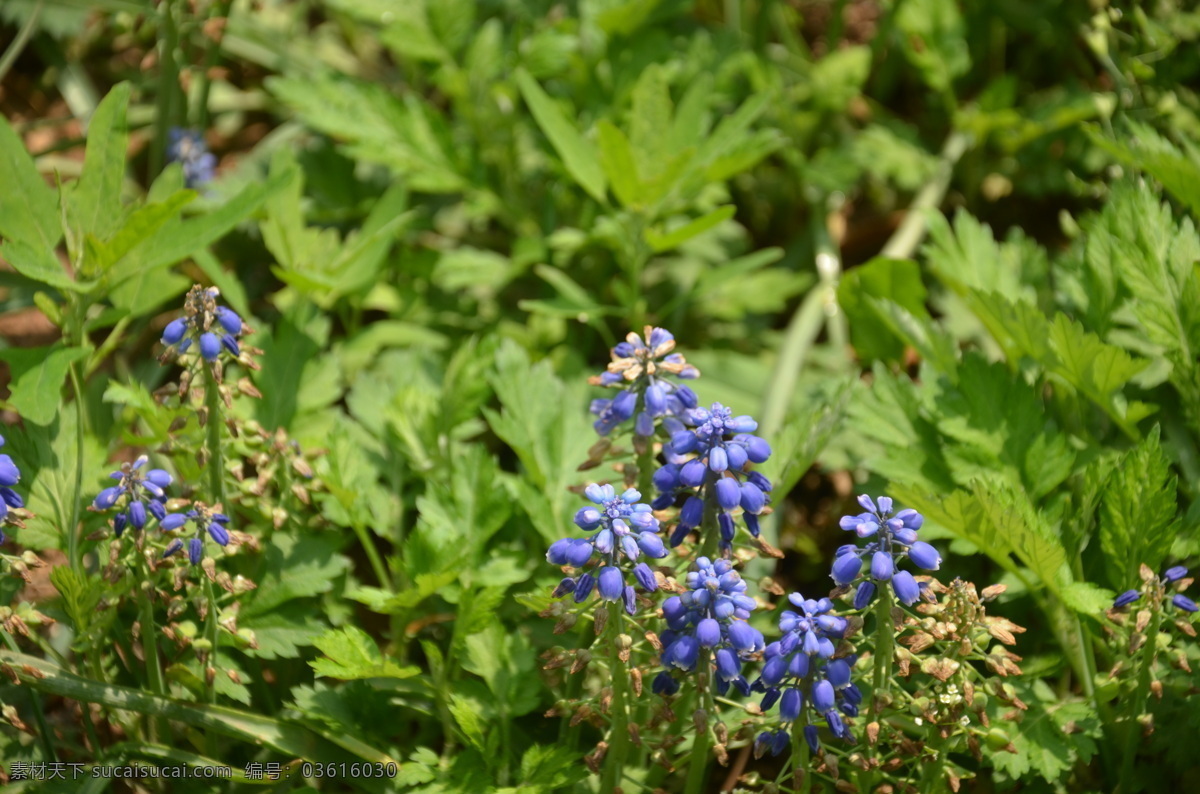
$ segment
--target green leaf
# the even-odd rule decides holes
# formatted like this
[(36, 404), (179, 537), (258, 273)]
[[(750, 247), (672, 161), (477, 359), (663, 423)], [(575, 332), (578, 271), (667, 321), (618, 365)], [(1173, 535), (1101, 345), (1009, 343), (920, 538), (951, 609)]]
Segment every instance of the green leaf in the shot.
[(10, 348), (0, 351), (0, 359), (8, 361), (12, 375), (9, 402), (26, 421), (41, 425), (48, 425), (58, 413), (62, 397), (62, 389), (70, 364), (86, 357), (89, 350), (82, 348), (67, 348), (59, 344), (46, 348)]
[(1116, 141), (1106, 136), (1094, 125), (1085, 125), (1083, 129), (1094, 144), (1126, 165), (1146, 172), (1159, 182), (1181, 202), (1189, 208), (1196, 217), (1200, 219), (1200, 162), (1195, 149), (1190, 149), (1191, 158), (1149, 126), (1128, 121), (1129, 134)]
[(952, 0), (907, 0), (898, 6), (895, 15), (895, 24), (901, 33), (902, 50), (907, 58), (922, 74), (927, 84), (936, 91), (949, 91), (954, 79), (966, 73), (970, 66), (970, 56), (966, 39), (966, 27), (957, 3)]
[(337, 552), (339, 541), (330, 534), (318, 534), (306, 533), (300, 536), (284, 533), (274, 533), (264, 553), (266, 571), (259, 579), (253, 598), (243, 606), (242, 615), (262, 615), (272, 612), (285, 602), (329, 592), (334, 587), (334, 581), (350, 567), (349, 560)]
[(79, 292), (88, 292), (96, 285), (76, 281), (67, 274), (54, 250), (30, 244), (18, 239), (11, 239), (0, 245), (0, 256), (7, 260), (18, 273), (33, 280), (60, 290), (69, 290)]
[(77, 634), (85, 634), (92, 621), (96, 608), (104, 594), (104, 588), (97, 585), (96, 580), (82, 576), (69, 566), (55, 566), (50, 571), (50, 580), (63, 599), (63, 606)]
[(1132, 424), (1149, 413), (1149, 407), (1136, 403), (1127, 405), (1117, 399), (1117, 393), (1127, 385), (1132, 377), (1143, 370), (1148, 364), (1147, 360), (1134, 358), (1121, 349), (1103, 342), (1094, 334), (1087, 332), (1081, 324), (1060, 313), (1051, 325), (1049, 339), (1059, 361), (1052, 372), (1112, 416), (1131, 436), (1137, 436)]
[(452, 716), (465, 737), (470, 744), (482, 753), (486, 753), (484, 730), (484, 722), (480, 715), (481, 709), (479, 703), (472, 698), (458, 694), (452, 694), (449, 706)]
[(1158, 571), (1170, 549), (1179, 526), (1177, 495), (1177, 480), (1159, 442), (1159, 430), (1156, 426), (1139, 444), (1124, 455), (1106, 481), (1100, 515), (1099, 538), (1110, 585), (1119, 592), (1137, 584), (1139, 565), (1144, 564)]
[(93, 237), (88, 236), (84, 270), (88, 275), (105, 273), (139, 244), (155, 235), (165, 224), (179, 216), (182, 209), (198, 195), (192, 190), (180, 190), (162, 202), (149, 204), (135, 210), (111, 238), (101, 242)]
[(100, 102), (88, 123), (87, 144), (82, 174), (69, 195), (74, 212), (71, 220), (78, 222), (81, 235), (93, 235), (98, 238), (107, 238), (121, 220), (121, 189), (124, 178), (128, 135), (126, 111), (131, 92), (130, 83), (120, 83)]
[(30, 249), (52, 254), (62, 237), (61, 222), (56, 191), (48, 186), (38, 171), (20, 139), (6, 120), (0, 116), (0, 185), (5, 186), (0, 192), (0, 237), (23, 243)]
[(1026, 682), (1014, 681), (1018, 696), (1030, 706), (1018, 723), (994, 718), (994, 723), (1008, 732), (1016, 753), (1000, 751), (991, 754), (989, 760), (999, 770), (1016, 779), (1028, 779), (1031, 770), (1053, 785), (1082, 763), (1086, 765), (1095, 755), (1098, 749), (1096, 739), (1101, 736), (1100, 723), (1091, 704), (1077, 700), (1062, 700), (1041, 680)]
[(867, 363), (879, 360), (900, 364), (904, 351), (904, 342), (891, 333), (890, 324), (866, 298), (871, 297), (890, 300), (915, 316), (928, 318), (925, 303), (927, 296), (918, 265), (911, 260), (897, 260), (877, 257), (845, 273), (838, 286), (838, 303), (846, 313), (853, 343), (860, 359)]
[(638, 169), (629, 141), (621, 130), (607, 120), (601, 120), (597, 125), (600, 161), (613, 191), (623, 206), (630, 208), (639, 206), (643, 192)]
[(537, 82), (523, 69), (518, 69), (515, 76), (518, 86), (538, 125), (549, 140), (561, 159), (567, 171), (584, 190), (598, 202), (605, 203), (606, 181), (604, 171), (593, 148), (580, 134), (558, 105), (548, 96)]
[[(187, 703), (154, 695), (137, 689), (91, 681), (63, 670), (39, 658), (5, 650), (0, 652), (0, 661), (13, 669), (24, 685), (39, 691), (58, 695), (85, 703), (96, 703), (110, 708), (159, 716), (236, 739), (254, 746), (265, 746), (288, 757), (323, 761), (340, 760), (345, 756), (328, 740), (303, 726), (270, 717), (225, 707)], [(381, 763), (396, 762), (390, 756), (350, 737), (342, 737), (338, 744), (364, 760)]]
[(693, 238), (710, 230), (732, 218), (736, 212), (736, 207), (732, 205), (726, 205), (710, 212), (664, 233), (659, 233), (647, 228), (644, 235), (647, 242), (657, 254), (675, 248)]
[(636, 168), (633, 173), (641, 173), (648, 181), (660, 174), (670, 158), (669, 140), (665, 132), (671, 128), (673, 111), (666, 71), (661, 65), (652, 63), (641, 72), (632, 90), (630, 116), (630, 142), (632, 155), (636, 158)]
[(355, 626), (347, 626), (340, 629), (329, 631), (314, 640), (314, 645), (325, 654), (326, 658), (316, 660), (309, 663), (317, 675), (345, 680), (372, 678), (407, 678), (421, 674), (420, 669), (413, 666), (401, 667), (391, 660), (384, 658), (370, 635)]

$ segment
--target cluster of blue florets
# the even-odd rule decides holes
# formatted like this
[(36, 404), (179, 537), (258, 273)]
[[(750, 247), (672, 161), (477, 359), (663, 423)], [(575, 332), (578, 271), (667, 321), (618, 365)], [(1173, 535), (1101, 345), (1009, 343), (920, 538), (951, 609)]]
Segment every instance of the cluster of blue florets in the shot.
[(186, 297), (183, 316), (172, 321), (165, 327), (161, 341), (171, 351), (181, 355), (189, 350), (193, 343), (197, 344), (201, 357), (208, 362), (216, 362), (223, 349), (234, 358), (241, 356), (238, 336), (246, 330), (243, 321), (234, 311), (216, 303), (220, 291), (215, 287), (203, 288), (198, 285), (193, 287)]
[[(19, 482), (21, 475), (20, 470), (8, 454), (0, 454), (0, 524), (7, 519), (9, 508), (24, 508), (24, 502), (21, 496), (11, 487)], [(6, 538), (0, 527), (0, 543), (4, 542)], [(5, 445), (5, 439), (0, 435), (0, 449)]]
[(861, 547), (856, 544), (843, 545), (837, 550), (830, 577), (840, 586), (851, 585), (860, 578), (865, 558), (869, 558), (869, 575), (859, 584), (853, 605), (858, 609), (865, 608), (873, 599), (877, 585), (889, 584), (897, 600), (909, 606), (921, 597), (921, 588), (910, 572), (898, 570), (898, 564), (906, 557), (921, 569), (933, 571), (939, 569), (941, 557), (934, 547), (918, 539), (917, 532), (923, 524), (923, 518), (916, 510), (906, 509), (893, 514), (893, 499), (882, 495), (877, 502), (866, 494), (858, 496), (858, 502), (867, 512), (841, 518), (840, 525), (843, 530), (853, 532), (860, 538), (873, 538), (871, 542)]
[(672, 694), (680, 688), (675, 674), (694, 672), (703, 649), (712, 650), (711, 660), (716, 672), (717, 689), (723, 695), (733, 684), (744, 694), (749, 694), (751, 688), (742, 673), (742, 661), (764, 650), (764, 636), (747, 622), (756, 605), (755, 600), (746, 594), (747, 585), (728, 560), (700, 557), (686, 578), (687, 592), (664, 600), (662, 609), (669, 629), (660, 636), (663, 647), (661, 662), (665, 669), (654, 680), (652, 687), (658, 694)]
[(653, 481), (661, 493), (652, 505), (660, 510), (673, 504), (680, 494), (688, 495), (680, 511), (680, 521), (669, 538), (672, 546), (680, 544), (702, 521), (706, 498), (711, 492), (720, 510), (717, 518), (721, 537), (720, 546), (723, 552), (730, 551), (735, 534), (734, 514), (740, 508), (747, 529), (754, 538), (760, 534), (759, 516), (765, 512), (772, 485), (765, 476), (748, 468), (748, 464), (762, 463), (770, 457), (771, 449), (765, 440), (752, 434), (758, 423), (750, 416), (733, 416), (732, 411), (719, 403), (714, 403), (710, 409), (696, 408), (685, 412), (684, 421), (690, 426), (673, 433), (663, 450), (667, 463), (654, 474)]
[[(221, 513), (212, 511), (203, 505), (196, 505), (186, 513), (170, 514), (160, 522), (161, 528), (167, 532), (178, 530), (190, 522), (195, 530), (195, 534), (187, 543), (189, 561), (193, 565), (198, 565), (203, 557), (203, 547), (205, 534), (223, 548), (229, 543), (230, 537), (227, 526), (231, 518)], [(181, 538), (173, 538), (162, 554), (163, 558), (171, 556), (183, 549), (184, 543)]]
[[(1183, 579), (1188, 576), (1188, 569), (1182, 566), (1174, 566), (1167, 569), (1159, 579), (1157, 583), (1158, 587), (1164, 588)], [(1200, 607), (1190, 598), (1178, 592), (1172, 595), (1171, 604), (1176, 608), (1185, 612), (1192, 613), (1200, 611)], [(1131, 589), (1122, 593), (1115, 599), (1113, 608), (1117, 609), (1129, 606), (1141, 598), (1142, 593), (1136, 589)]]
[(856, 658), (852, 656), (836, 658), (837, 642), (843, 638), (848, 628), (848, 620), (830, 613), (834, 606), (829, 598), (806, 599), (798, 593), (791, 593), (788, 601), (800, 611), (785, 610), (778, 620), (782, 638), (765, 646), (763, 671), (752, 688), (764, 693), (760, 708), (765, 712), (778, 703), (782, 727), (759, 734), (754, 745), (759, 756), (768, 751), (776, 756), (787, 747), (790, 737), (789, 732), (801, 724), (805, 740), (815, 753), (818, 746), (818, 729), (807, 717), (810, 710), (822, 716), (835, 736), (850, 741), (854, 738), (840, 715), (856, 716), (863, 695), (851, 681), (851, 674)]
[[(584, 571), (577, 575), (565, 577), (554, 591), (555, 598), (572, 593), (577, 604), (584, 601), (595, 587), (602, 599), (609, 601), (622, 600), (627, 612), (632, 615), (636, 610), (635, 590), (631, 584), (627, 584), (623, 567), (632, 566), (633, 579), (648, 593), (657, 589), (657, 582), (651, 567), (638, 559), (643, 555), (657, 560), (668, 555), (660, 534), (660, 525), (649, 504), (640, 503), (641, 494), (631, 487), (618, 496), (612, 485), (591, 484), (585, 490), (585, 495), (596, 507), (582, 507), (573, 518), (578, 527), (593, 534), (586, 538), (564, 538), (551, 545), (546, 556), (549, 563)], [(594, 560), (596, 564), (592, 572), (582, 570)]]
[(202, 135), (199, 131), (173, 127), (169, 132), (167, 155), (169, 161), (181, 163), (186, 188), (197, 188), (212, 181), (215, 175), (216, 157), (209, 151)]
[(168, 515), (165, 505), (167, 498), (165, 490), (172, 482), (171, 474), (162, 469), (143, 470), (149, 459), (145, 456), (140, 456), (132, 464), (126, 463), (117, 471), (111, 472), (110, 477), (119, 484), (104, 489), (96, 496), (92, 506), (97, 510), (106, 511), (115, 508), (119, 511), (112, 521), (115, 535), (119, 538), (128, 525), (137, 530), (143, 529), (150, 515), (161, 523)]
[(635, 418), (634, 435), (646, 438), (654, 436), (656, 419), (677, 417), (699, 404), (695, 393), (685, 385), (676, 383), (673, 379), (689, 380), (699, 377), (699, 369), (687, 363), (682, 355), (673, 352), (675, 341), (673, 335), (665, 329), (647, 326), (643, 337), (633, 332), (611, 350), (612, 359), (605, 372), (590, 379), (592, 385), (622, 389), (615, 397), (594, 399), (590, 407), (591, 413), (597, 416), (594, 426), (598, 434), (605, 436), (631, 418)]

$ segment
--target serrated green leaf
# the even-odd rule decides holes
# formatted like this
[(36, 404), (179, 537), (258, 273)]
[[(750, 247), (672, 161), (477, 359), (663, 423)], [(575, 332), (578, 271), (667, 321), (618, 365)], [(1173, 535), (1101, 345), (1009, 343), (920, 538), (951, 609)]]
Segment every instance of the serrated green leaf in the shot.
[(518, 87), (539, 127), (547, 137), (563, 162), (567, 171), (584, 190), (598, 202), (605, 203), (606, 182), (604, 171), (594, 150), (559, 107), (524, 69), (518, 69), (515, 76)]
[(902, 50), (907, 58), (922, 74), (927, 84), (936, 91), (946, 91), (950, 89), (955, 78), (967, 72), (970, 66), (970, 54), (967, 46), (966, 29), (962, 14), (954, 0), (910, 0), (898, 6), (895, 16), (895, 24), (901, 33)]
[(877, 257), (862, 265), (848, 271), (838, 283), (838, 304), (846, 313), (851, 333), (851, 338), (860, 359), (867, 363), (881, 360), (896, 363), (901, 361), (906, 345), (891, 332), (890, 325), (867, 298), (872, 297), (890, 300), (916, 316), (929, 317), (925, 307), (927, 292), (922, 282), (918, 265), (911, 260), (896, 260)]
[(481, 710), (480, 706), (474, 699), (458, 694), (452, 694), (449, 706), (452, 716), (468, 742), (482, 753), (486, 753), (484, 730), (484, 722), (480, 714)]
[(314, 640), (313, 644), (325, 654), (326, 658), (309, 662), (317, 675), (347, 680), (371, 678), (407, 678), (421, 674), (420, 668), (412, 666), (401, 667), (391, 660), (384, 658), (370, 635), (355, 626), (348, 626), (329, 631)]
[(1137, 584), (1139, 565), (1144, 564), (1157, 571), (1171, 548), (1171, 544), (1179, 525), (1177, 495), (1177, 480), (1159, 442), (1159, 430), (1157, 425), (1139, 444), (1124, 455), (1106, 480), (1100, 515), (1099, 538), (1110, 585), (1119, 592)]

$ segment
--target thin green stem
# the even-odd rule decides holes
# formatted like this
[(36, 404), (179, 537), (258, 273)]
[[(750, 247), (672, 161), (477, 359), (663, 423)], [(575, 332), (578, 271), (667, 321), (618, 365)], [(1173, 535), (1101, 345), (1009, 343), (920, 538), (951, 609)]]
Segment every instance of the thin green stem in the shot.
[[(153, 585), (142, 550), (135, 546), (134, 553), (136, 557), (136, 598), (139, 608), (140, 635), (145, 663), (151, 691), (158, 696), (166, 697), (166, 692), (158, 654), (156, 625), (154, 620), (153, 601)], [(162, 740), (169, 740), (169, 727), (163, 719), (155, 718), (148, 721), (149, 738), (152, 743)]]
[(879, 596), (876, 605), (876, 624), (875, 631), (877, 636), (874, 660), (872, 702), (870, 713), (871, 720), (877, 720), (882, 709), (884, 696), (889, 687), (892, 664), (894, 629), (891, 616), (892, 602), (892, 595), (890, 587), (885, 585), (879, 588)]
[(700, 794), (703, 790), (708, 766), (709, 754), (712, 745), (710, 733), (707, 727), (707, 721), (713, 718), (712, 698), (708, 690), (711, 685), (711, 674), (710, 651), (704, 648), (700, 654), (697, 669), (697, 705), (708, 705), (706, 724), (703, 729), (697, 728), (688, 763), (688, 772), (685, 785), (684, 794)]
[[(30, 689), (29, 693), (30, 701), (38, 731), (38, 737), (43, 747), (44, 760), (49, 763), (59, 761), (53, 741), (53, 736), (45, 720), (45, 713), (39, 693)], [(0, 635), (8, 648), (15, 653), (21, 652), (14, 638), (6, 631), (0, 629)], [(88, 704), (80, 704), (86, 710)]]
[(629, 683), (626, 665), (619, 657), (620, 649), (618, 639), (622, 632), (623, 611), (619, 600), (608, 604), (608, 620), (605, 632), (606, 651), (608, 655), (613, 697), (610, 706), (611, 718), (607, 752), (604, 759), (600, 790), (601, 794), (610, 794), (620, 785), (627, 756), (631, 746), (628, 728), (629, 722), (628, 702), (629, 698)]
[(1162, 619), (1162, 606), (1159, 602), (1154, 607), (1140, 655), (1137, 683), (1132, 709), (1126, 717), (1126, 740), (1117, 792), (1121, 794), (1132, 794), (1136, 789), (1134, 779), (1134, 768), (1142, 731), (1139, 717), (1145, 711), (1150, 689), (1152, 670), (1157, 653), (1157, 641)]
[[(201, 131), (209, 126), (209, 99), (212, 81), (210, 77), (210, 73), (217, 63), (220, 55), (220, 41), (223, 35), (219, 30), (208, 38), (204, 57), (198, 77), (197, 103), (194, 116), (197, 126)], [(209, 19), (215, 19), (228, 16), (231, 0), (220, 0), (214, 7)]]
[(173, 0), (166, 0), (160, 4), (160, 18), (161, 30), (159, 54), (159, 82), (156, 100), (155, 133), (153, 145), (149, 153), (150, 177), (155, 178), (161, 172), (165, 158), (169, 131), (171, 127), (178, 123), (176, 107), (180, 91), (175, 57), (175, 53), (178, 43), (178, 34), (173, 14)]
[(973, 137), (968, 133), (956, 130), (949, 135), (944, 143), (935, 172), (914, 198), (904, 219), (880, 252), (882, 258), (905, 259), (911, 257), (927, 232), (928, 212), (940, 205), (949, 186), (955, 165), (970, 146)]
[(205, 403), (207, 411), (206, 431), (207, 469), (209, 480), (210, 499), (212, 503), (224, 505), (224, 462), (221, 448), (222, 404), (219, 389), (219, 384), (213, 371), (208, 365), (203, 365), (205, 374)]
[(362, 526), (355, 525), (353, 529), (368, 558), (373, 571), (381, 586), (392, 592), (397, 591), (382, 558), (368, 529)]
[[(804, 781), (807, 776), (810, 759), (810, 749), (803, 735), (803, 728), (794, 722), (791, 731), (792, 753), (793, 764), (792, 769), (794, 792), (803, 792)], [(807, 723), (808, 708), (806, 703), (802, 715)]]
[(43, 5), (43, 0), (37, 0), (36, 4), (23, 25), (0, 59), (0, 83), (2, 81), (32, 36), (37, 27), (38, 22)]
[(79, 572), (81, 565), (79, 542), (80, 544), (80, 506), (83, 500), (83, 478), (86, 417), (84, 406), (84, 397), (77, 362), (72, 362), (69, 366), (69, 373), (74, 397), (76, 413), (76, 445), (75, 478), (70, 521), (66, 528), (68, 535), (68, 561), (71, 568)]
[(654, 491), (653, 478), (655, 467), (655, 456), (653, 439), (647, 439), (645, 449), (638, 453), (636, 461), (638, 469), (638, 489), (642, 496), (643, 500), (647, 500)]

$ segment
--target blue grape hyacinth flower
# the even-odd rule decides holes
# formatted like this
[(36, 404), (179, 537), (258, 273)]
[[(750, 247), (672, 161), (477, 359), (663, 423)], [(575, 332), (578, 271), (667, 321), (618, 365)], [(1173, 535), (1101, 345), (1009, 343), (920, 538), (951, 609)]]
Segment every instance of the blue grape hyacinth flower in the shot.
[(593, 425), (599, 435), (606, 436), (626, 421), (634, 419), (634, 435), (646, 439), (655, 433), (655, 420), (680, 416), (687, 410), (697, 406), (698, 398), (688, 386), (676, 383), (674, 379), (689, 380), (699, 377), (699, 370), (686, 362), (682, 355), (674, 352), (675, 342), (673, 335), (665, 329), (646, 326), (643, 337), (632, 331), (611, 352), (612, 359), (605, 372), (588, 379), (591, 385), (620, 389), (620, 393), (611, 398), (599, 398), (592, 401), (589, 411), (598, 417)]
[[(1161, 576), (1156, 578), (1151, 570), (1143, 565), (1143, 580), (1152, 591), (1156, 591), (1160, 597), (1165, 597), (1165, 590), (1171, 585), (1179, 582), (1189, 575), (1189, 570), (1183, 566), (1174, 566), (1167, 569)], [(1174, 608), (1190, 613), (1200, 612), (1200, 607), (1192, 599), (1180, 592), (1175, 592), (1171, 597), (1170, 602)], [(1114, 601), (1112, 609), (1116, 610), (1125, 608), (1140, 600), (1143, 593), (1137, 589), (1130, 589), (1120, 594)], [(1187, 581), (1181, 586), (1186, 587)]]
[[(159, 523), (164, 532), (171, 532), (181, 529), (190, 522), (196, 533), (186, 543), (189, 560), (192, 565), (199, 565), (203, 557), (204, 541), (205, 535), (222, 547), (227, 546), (231, 539), (227, 527), (231, 519), (227, 515), (215, 511), (201, 503), (195, 503), (192, 509), (184, 513), (170, 514)], [(180, 538), (173, 538), (162, 554), (163, 559), (169, 557), (184, 549), (185, 541)]]
[[(20, 481), (21, 473), (18, 467), (8, 454), (0, 454), (0, 524), (7, 519), (10, 508), (24, 508), (23, 498), (12, 488)], [(0, 543), (5, 542), (6, 536), (0, 527)], [(0, 449), (6, 444), (4, 437), (0, 435)]]
[[(584, 494), (595, 505), (578, 510), (573, 520), (579, 528), (593, 534), (585, 538), (568, 537), (557, 541), (548, 548), (546, 558), (551, 564), (579, 569), (580, 575), (564, 577), (554, 592), (556, 598), (571, 593), (577, 603), (584, 602), (595, 588), (602, 600), (622, 602), (630, 616), (636, 612), (635, 589), (625, 578), (625, 570), (631, 568), (633, 579), (644, 591), (653, 592), (659, 588), (653, 571), (641, 558), (661, 559), (668, 554), (660, 535), (660, 525), (650, 506), (640, 502), (640, 492), (631, 488), (618, 495), (612, 485), (590, 484)], [(594, 560), (595, 566), (591, 572), (582, 572)]]
[(934, 571), (940, 567), (941, 556), (933, 546), (918, 539), (918, 531), (923, 524), (923, 518), (916, 510), (906, 509), (893, 513), (893, 499), (881, 495), (876, 501), (866, 494), (858, 496), (858, 502), (867, 511), (856, 515), (842, 517), (839, 523), (843, 531), (854, 532), (858, 538), (871, 539), (864, 547), (853, 544), (844, 545), (837, 549), (830, 576), (838, 586), (850, 586), (862, 576), (865, 564), (867, 577), (858, 587), (855, 598), (855, 608), (865, 608), (872, 600), (878, 586), (889, 585), (897, 600), (906, 605), (914, 604), (921, 596), (921, 588), (910, 572), (898, 569), (899, 562), (908, 557), (920, 569)]
[(680, 493), (687, 496), (680, 513), (680, 521), (670, 537), (671, 546), (676, 546), (701, 523), (706, 502), (710, 492), (721, 511), (717, 516), (722, 554), (731, 551), (736, 529), (734, 515), (739, 511), (747, 529), (754, 538), (760, 535), (759, 517), (766, 512), (772, 485), (766, 477), (751, 469), (749, 465), (766, 462), (772, 451), (767, 441), (753, 434), (758, 424), (750, 415), (734, 416), (731, 409), (715, 402), (710, 409), (696, 408), (685, 413), (685, 421), (690, 425), (674, 433), (663, 449), (667, 462), (654, 475), (653, 480), (661, 495), (651, 504), (657, 509), (664, 509), (674, 503)]
[(193, 189), (206, 185), (214, 179), (217, 159), (209, 150), (200, 131), (180, 128), (171, 128), (168, 133), (167, 155), (169, 162), (177, 162), (181, 164), (186, 188)]
[(742, 672), (743, 662), (762, 652), (765, 646), (762, 634), (749, 624), (750, 613), (756, 608), (756, 601), (746, 593), (747, 585), (728, 560), (699, 557), (686, 578), (686, 593), (668, 598), (663, 604), (663, 614), (669, 628), (660, 637), (663, 647), (661, 663), (664, 668), (651, 685), (654, 692), (672, 695), (679, 687), (678, 677), (695, 672), (703, 650), (709, 650), (710, 669), (715, 675), (718, 693), (724, 695), (732, 685), (749, 695), (750, 687)]
[(129, 525), (138, 530), (143, 529), (149, 517), (157, 519), (161, 524), (168, 516), (165, 505), (167, 498), (164, 490), (171, 484), (173, 479), (169, 473), (162, 469), (144, 469), (149, 459), (144, 455), (139, 457), (132, 463), (123, 464), (120, 470), (111, 473), (110, 478), (117, 481), (116, 485), (103, 489), (94, 499), (92, 509), (99, 511), (107, 511), (116, 508), (119, 512), (114, 516), (112, 524), (118, 538)]
[[(863, 695), (851, 681), (851, 673), (856, 660), (855, 656), (837, 657), (837, 642), (844, 637), (849, 625), (845, 618), (830, 614), (834, 604), (827, 598), (806, 600), (800, 593), (791, 593), (788, 601), (799, 611), (785, 610), (779, 618), (781, 639), (765, 646), (763, 668), (752, 689), (764, 693), (760, 706), (764, 712), (778, 704), (781, 724), (779, 729), (760, 736), (755, 748), (759, 755), (768, 751), (777, 755), (787, 745), (786, 737), (799, 726), (813, 753), (818, 749), (819, 733), (808, 717), (811, 712), (823, 717), (834, 736), (850, 741), (854, 738), (841, 715), (856, 717)], [(777, 738), (780, 732), (786, 739)]]
[(217, 303), (219, 289), (215, 287), (204, 288), (195, 284), (186, 296), (182, 316), (170, 322), (164, 329), (161, 341), (167, 348), (163, 355), (163, 360), (172, 354), (183, 355), (195, 344), (203, 360), (215, 363), (224, 351), (230, 357), (240, 360), (242, 349), (238, 338), (249, 330), (239, 315), (230, 309)]

